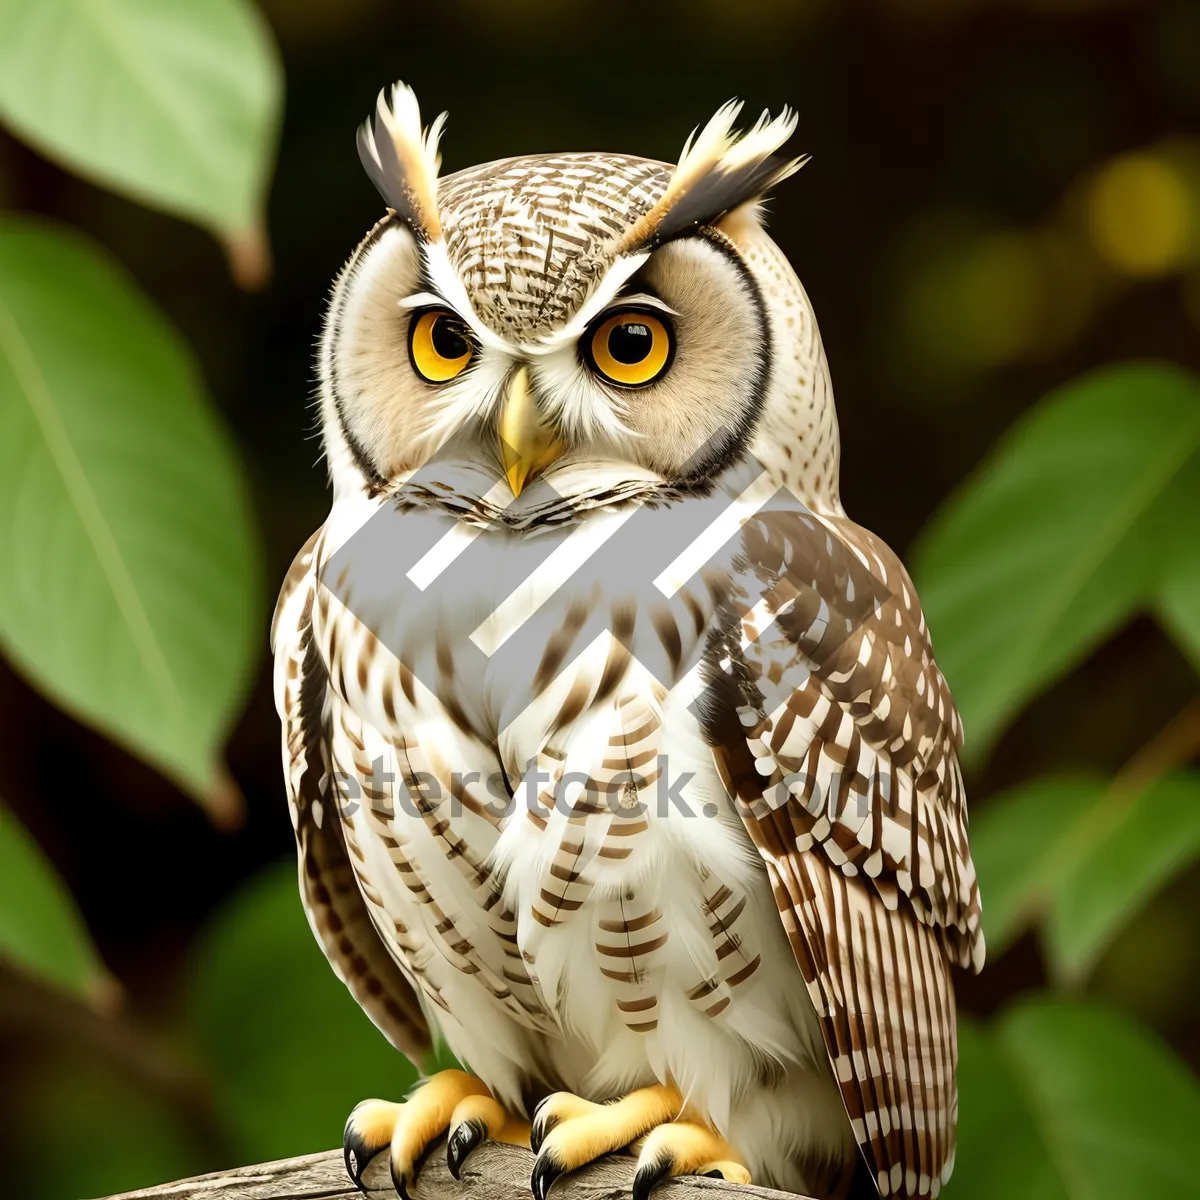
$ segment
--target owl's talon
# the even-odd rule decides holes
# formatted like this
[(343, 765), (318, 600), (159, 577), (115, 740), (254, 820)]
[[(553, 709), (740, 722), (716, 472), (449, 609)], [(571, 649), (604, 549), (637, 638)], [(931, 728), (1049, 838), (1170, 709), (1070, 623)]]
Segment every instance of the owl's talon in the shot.
[(547, 1136), (564, 1122), (599, 1113), (605, 1106), (585, 1100), (569, 1092), (557, 1092), (544, 1097), (536, 1107), (530, 1132), (530, 1147), (535, 1153), (539, 1153)]
[(567, 1167), (551, 1153), (539, 1153), (531, 1175), (530, 1188), (535, 1200), (545, 1200), (552, 1185), (566, 1171)]
[(535, 1108), (530, 1131), (530, 1147), (536, 1155), (548, 1134), (564, 1120), (583, 1115), (598, 1106), (567, 1092), (557, 1092), (544, 1097)]
[(750, 1174), (731, 1146), (715, 1132), (702, 1125), (687, 1121), (680, 1121), (658, 1126), (645, 1138), (639, 1152), (638, 1163), (632, 1187), (632, 1200), (648, 1200), (652, 1189), (669, 1176), (698, 1175), (743, 1184), (750, 1183)]
[(367, 1167), (374, 1158), (390, 1146), (393, 1133), (402, 1105), (378, 1099), (368, 1099), (357, 1105), (348, 1118), (344, 1129), (343, 1140), (344, 1157), (348, 1175), (360, 1191), (367, 1191), (361, 1179)]
[(560, 1175), (577, 1169), (607, 1154), (624, 1148), (657, 1126), (678, 1116), (683, 1104), (680, 1093), (671, 1085), (657, 1085), (637, 1090), (610, 1104), (597, 1104), (565, 1092), (556, 1093), (544, 1099), (535, 1112), (530, 1142), (536, 1149), (537, 1157), (531, 1179), (531, 1189), (536, 1200), (544, 1200), (552, 1184)]
[(391, 1176), (393, 1185), (401, 1200), (411, 1200), (409, 1192), (409, 1178), (405, 1172), (399, 1171), (393, 1166)]
[(632, 1200), (648, 1200), (651, 1191), (659, 1182), (670, 1174), (669, 1163), (664, 1162), (660, 1164), (651, 1164), (640, 1168), (636, 1171), (632, 1184)]
[(531, 1125), (530, 1136), (530, 1148), (536, 1155), (540, 1150), (544, 1138), (557, 1123), (557, 1119), (550, 1116), (543, 1116), (543, 1107), (550, 1097), (545, 1097), (535, 1109)]
[(453, 1131), (447, 1145), (447, 1162), (456, 1179), (468, 1154), (483, 1140), (491, 1138), (519, 1145), (528, 1145), (529, 1127), (523, 1120), (512, 1118), (494, 1099), (482, 1081), (460, 1070), (440, 1071), (418, 1087), (406, 1102), (398, 1104), (380, 1100), (366, 1100), (356, 1107), (347, 1121), (343, 1141), (347, 1172), (358, 1189), (365, 1191), (362, 1177), (372, 1158), (389, 1147), (392, 1182), (401, 1200), (408, 1200), (421, 1159), (434, 1141), (448, 1130)]
[(482, 1119), (476, 1118), (463, 1121), (453, 1127), (447, 1141), (447, 1165), (451, 1174), (457, 1181), (460, 1177), (462, 1166), (466, 1158), (488, 1135), (487, 1127)]

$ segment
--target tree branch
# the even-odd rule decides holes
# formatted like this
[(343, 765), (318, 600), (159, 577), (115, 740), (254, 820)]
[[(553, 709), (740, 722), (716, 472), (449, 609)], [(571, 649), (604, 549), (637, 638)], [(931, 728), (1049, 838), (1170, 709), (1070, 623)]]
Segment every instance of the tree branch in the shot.
[[(106, 1200), (362, 1200), (347, 1175), (340, 1150), (328, 1152), (225, 1171), (192, 1179), (131, 1192)], [(497, 1143), (485, 1143), (469, 1156), (459, 1182), (449, 1174), (441, 1144), (435, 1146), (418, 1176), (413, 1200), (529, 1200), (529, 1180), (534, 1158), (529, 1151)], [(629, 1200), (635, 1160), (628, 1156), (611, 1156), (556, 1183), (554, 1200)], [(666, 1181), (655, 1194), (663, 1200), (798, 1200), (792, 1194), (701, 1177), (685, 1177)], [(386, 1155), (381, 1155), (368, 1169), (365, 1179), (370, 1200), (397, 1200), (387, 1172)]]

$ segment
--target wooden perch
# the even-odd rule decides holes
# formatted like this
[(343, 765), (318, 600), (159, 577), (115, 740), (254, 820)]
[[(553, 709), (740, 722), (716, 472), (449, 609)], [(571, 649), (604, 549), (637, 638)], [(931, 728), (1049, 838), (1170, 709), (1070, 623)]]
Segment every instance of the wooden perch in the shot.
[[(224, 1171), (127, 1193), (107, 1200), (362, 1200), (346, 1174), (341, 1150)], [(529, 1179), (534, 1160), (530, 1151), (496, 1143), (485, 1143), (470, 1155), (458, 1182), (448, 1172), (441, 1143), (433, 1148), (418, 1177), (413, 1200), (530, 1200)], [(629, 1200), (635, 1159), (628, 1156), (611, 1156), (554, 1184), (554, 1200)], [(799, 1200), (788, 1193), (701, 1177), (683, 1177), (663, 1182), (654, 1195), (665, 1200)], [(389, 1178), (384, 1153), (368, 1168), (365, 1178), (371, 1200), (397, 1200)]]

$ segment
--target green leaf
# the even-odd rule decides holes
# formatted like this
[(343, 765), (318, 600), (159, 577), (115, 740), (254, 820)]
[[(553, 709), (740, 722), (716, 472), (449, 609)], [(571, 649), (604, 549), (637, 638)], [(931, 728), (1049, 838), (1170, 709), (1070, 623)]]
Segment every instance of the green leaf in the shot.
[(400, 1099), (416, 1077), (412, 1065), (377, 1032), (323, 957), (303, 915), (293, 862), (271, 867), (234, 896), (205, 932), (192, 973), (192, 1020), (205, 1062), (211, 1066), (219, 1109), (229, 1121), (229, 1134), (241, 1161), (251, 1162), (309, 1152), (338, 1143), (346, 1117), (357, 1102), (371, 1095)]
[(998, 957), (1035, 920), (1040, 918), (1053, 900), (1065, 857), (1073, 853), (1071, 847), (1106, 789), (1107, 782), (1103, 777), (1082, 775), (1074, 777), (1044, 777), (990, 798), (971, 815), (971, 847), (983, 901), (983, 921), (989, 956)]
[(237, 0), (0, 0), (0, 116), (14, 132), (69, 168), (144, 203), (193, 220), (231, 238), (260, 225), (280, 106), (281, 74), (272, 38), (253, 4)]
[(1099, 370), (1052, 393), (1007, 435), (982, 467), (936, 516), (917, 549), (915, 573), (939, 659), (964, 717), (968, 750), (975, 759), (985, 753), (1021, 706), (1070, 669), (1156, 594), (1164, 561), (1180, 544), (1171, 502), (1177, 488), (1183, 487), (1200, 450), (1200, 380), (1167, 365), (1129, 364)]
[(946, 1193), (949, 1200), (1129, 1200), (1133, 1197), (1200, 1198), (1200, 1176), (1194, 1168), (1194, 1142), (1200, 1123), (1200, 1089), (1188, 1070), (1154, 1037), (1115, 1012), (1092, 1005), (1038, 998), (1018, 1004), (986, 1029), (964, 1022), (960, 1028), (960, 1114), (955, 1174)]
[[(1161, 586), (1156, 607), (1159, 620), (1180, 649), (1200, 673), (1200, 532), (1200, 496), (1192, 506), (1181, 506), (1177, 519), (1183, 543), (1165, 565), (1165, 576)], [(1196, 491), (1200, 493), (1200, 469), (1192, 468), (1198, 483)]]
[(1044, 932), (1046, 948), (1060, 978), (1079, 981), (1089, 973), (1102, 952), (1130, 918), (1166, 884), (1200, 856), (1200, 773), (1182, 773), (1162, 778), (1140, 792), (1129, 796), (1107, 795), (1090, 815), (1090, 828), (1079, 835), (1088, 838), (1084, 852), (1065, 863), (1055, 889), (1055, 899)]
[(1150, 898), (1200, 855), (1200, 773), (1183, 772), (1166, 776), (1139, 790), (1123, 791), (1098, 776), (1045, 777), (990, 799), (979, 811), (972, 824), (972, 848), (984, 900), (984, 924), (990, 952), (1001, 954), (1030, 923), (1044, 918), (1043, 938), (1049, 964), (1058, 979), (1076, 983), (1090, 972), (1109, 943)]
[(84, 998), (101, 998), (113, 987), (69, 892), (28, 832), (8, 809), (0, 804), (0, 958)]
[(17, 666), (56, 702), (162, 769), (198, 796), (208, 797), (220, 778), (219, 750), (245, 687), (261, 633), (257, 555), (246, 486), (229, 438), (207, 402), (191, 358), (179, 337), (111, 260), (78, 236), (34, 221), (0, 219), (0, 645)]

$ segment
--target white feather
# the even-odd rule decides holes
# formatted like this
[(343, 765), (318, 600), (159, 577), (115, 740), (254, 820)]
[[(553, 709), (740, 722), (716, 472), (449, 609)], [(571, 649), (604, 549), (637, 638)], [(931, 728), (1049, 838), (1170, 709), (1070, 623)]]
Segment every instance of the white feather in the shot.
[[(391, 88), (382, 90), (377, 98), (376, 111), (379, 119), (390, 136), (405, 173), (406, 181), (419, 204), (427, 233), (434, 239), (440, 238), (441, 233), (437, 210), (437, 179), (440, 168), (439, 142), (448, 115), (442, 113), (423, 131), (418, 100), (412, 88), (398, 80)], [(368, 146), (376, 162), (381, 162), (373, 137), (368, 137)]]

